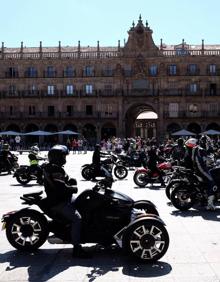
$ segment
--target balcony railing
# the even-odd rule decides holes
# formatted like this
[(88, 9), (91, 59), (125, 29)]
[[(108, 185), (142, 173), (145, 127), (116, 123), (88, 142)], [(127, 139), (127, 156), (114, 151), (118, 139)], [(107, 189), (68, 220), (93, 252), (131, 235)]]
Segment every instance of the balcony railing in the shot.
[(89, 97), (93, 98), (102, 97), (122, 97), (120, 96), (129, 97), (149, 97), (147, 98), (158, 96), (186, 96), (195, 97), (208, 96), (213, 97), (220, 96), (220, 89), (200, 89), (196, 92), (191, 92), (185, 89), (127, 89), (120, 88), (112, 90), (111, 89), (107, 90), (103, 89), (103, 90), (99, 89), (99, 90), (95, 89), (90, 93), (88, 93), (82, 89), (74, 89), (73, 93), (68, 93), (64, 90), (55, 90), (49, 94), (47, 90), (26, 90), (4, 91), (0, 91), (0, 99), (11, 98), (9, 99), (22, 98), (40, 98), (44, 99), (48, 98), (51, 99), (55, 98), (60, 97), (68, 99), (68, 98)]
[(100, 121), (103, 119), (115, 119), (118, 117), (118, 113), (114, 111), (112, 112), (108, 112), (102, 111), (104, 112), (93, 111), (92, 114), (88, 114), (85, 112), (80, 111), (76, 112), (68, 113), (70, 112), (60, 112), (54, 111), (54, 113), (42, 112), (37, 111), (37, 112), (31, 114), (24, 112), (1, 112), (0, 115), (0, 120), (13, 120), (26, 119), (30, 120), (45, 119), (49, 119), (47, 120), (53, 119), (57, 120), (62, 119), (93, 119), (96, 121)]
[(220, 116), (220, 112), (218, 111), (213, 112), (207, 111), (190, 112), (188, 111), (180, 111), (173, 113), (166, 111), (164, 113), (164, 118), (176, 119), (181, 118), (212, 118), (216, 118)]
[[(30, 52), (26, 53), (17, 48), (18, 52), (7, 52), (7, 50), (0, 53), (0, 59), (19, 59), (17, 60), (24, 59), (99, 59), (118, 58), (129, 55), (128, 54), (124, 55), (123, 48), (118, 51), (117, 50), (95, 51), (81, 51), (67, 52), (63, 51), (49, 52), (41, 52), (43, 51), (35, 52)], [(159, 50), (157, 54), (153, 53), (153, 56), (176, 57), (185, 56), (220, 56), (220, 49), (205, 49), (191, 50), (186, 50)], [(129, 54), (130, 57), (135, 57), (138, 55), (134, 52)], [(151, 57), (152, 55), (150, 52), (149, 54)]]

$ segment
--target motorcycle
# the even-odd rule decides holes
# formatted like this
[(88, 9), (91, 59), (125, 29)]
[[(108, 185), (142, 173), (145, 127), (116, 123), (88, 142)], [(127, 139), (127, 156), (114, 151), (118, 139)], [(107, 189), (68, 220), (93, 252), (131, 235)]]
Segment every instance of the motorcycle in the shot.
[[(169, 244), (169, 236), (164, 223), (160, 217), (154, 204), (149, 201), (144, 200), (136, 202), (126, 195), (112, 190), (109, 184), (104, 179), (98, 182), (92, 189), (88, 189), (79, 194), (75, 201), (76, 206), (82, 217), (82, 222), (81, 243), (97, 243), (105, 246), (109, 246), (116, 243), (122, 249), (134, 258), (144, 262), (152, 262), (160, 259), (167, 251)], [(42, 210), (40, 211), (28, 207), (20, 210), (7, 213), (2, 216), (3, 227), (6, 231), (6, 235), (7, 239), (12, 246), (18, 250), (32, 252), (36, 250), (46, 242), (47, 238), (49, 243), (71, 244), (70, 223), (58, 217), (47, 208), (47, 198), (42, 198), (42, 192), (24, 194), (21, 198), (24, 204), (31, 206), (35, 204)], [(55, 235), (52, 238), (48, 237), (50, 232)]]
[(170, 173), (170, 178), (167, 183), (166, 185), (165, 192), (168, 199), (170, 199), (170, 196), (175, 186), (175, 184), (181, 182), (181, 180), (188, 177), (188, 175), (192, 173), (192, 170), (181, 166), (173, 166), (173, 170), (171, 174)]
[(146, 155), (142, 152), (138, 153), (136, 152), (129, 155), (118, 155), (118, 160), (119, 158), (118, 164), (120, 164), (124, 166), (129, 168), (136, 167), (142, 167), (144, 159), (146, 159)]
[[(128, 171), (126, 167), (122, 165), (117, 163), (118, 157), (112, 154), (108, 158), (102, 161), (101, 160), (101, 165), (111, 173), (113, 172), (116, 178), (121, 179), (119, 180), (126, 178), (128, 174)], [(95, 175), (95, 172), (93, 164), (86, 164), (81, 167), (81, 173), (82, 177), (86, 180), (90, 180), (98, 176), (105, 177), (104, 173), (101, 169), (100, 174), (101, 175)]]
[[(142, 187), (147, 187), (145, 186), (149, 183), (151, 183), (151, 184), (159, 182), (159, 173), (157, 172), (152, 172), (149, 168), (145, 167), (147, 168), (141, 168), (136, 170), (133, 177), (134, 182), (137, 186)], [(161, 172), (163, 178), (165, 178), (165, 182), (168, 182), (170, 177), (168, 173), (172, 169), (172, 165), (171, 162), (163, 162), (157, 165), (158, 168)]]
[[(8, 156), (9, 161), (11, 165), (11, 168), (12, 170), (17, 169), (19, 168), (18, 159), (18, 157), (14, 154), (12, 154)], [(8, 172), (8, 168), (5, 164), (5, 163), (2, 158), (2, 156), (0, 156), (0, 173), (7, 172)]]
[[(196, 205), (204, 206), (207, 205), (208, 194), (207, 187), (207, 183), (199, 176), (196, 173), (192, 172), (190, 173), (189, 173), (187, 178), (181, 179), (179, 182), (175, 184), (170, 197), (171, 202), (175, 208), (176, 208), (182, 211), (185, 211), (191, 208)], [(219, 179), (220, 171), (220, 167), (217, 167), (210, 170), (210, 172), (216, 184), (213, 189), (215, 190), (215, 197), (218, 201), (220, 198), (220, 193), (219, 189), (220, 185), (220, 177)]]
[[(14, 173), (13, 177), (15, 177), (19, 184), (25, 185), (29, 183), (29, 182), (33, 180), (37, 181), (37, 171), (32, 171), (32, 169), (27, 165), (21, 165)], [(46, 164), (47, 163), (44, 163), (39, 166), (43, 171), (43, 169)], [(43, 184), (43, 174), (42, 172), (42, 180), (37, 183), (41, 185)]]

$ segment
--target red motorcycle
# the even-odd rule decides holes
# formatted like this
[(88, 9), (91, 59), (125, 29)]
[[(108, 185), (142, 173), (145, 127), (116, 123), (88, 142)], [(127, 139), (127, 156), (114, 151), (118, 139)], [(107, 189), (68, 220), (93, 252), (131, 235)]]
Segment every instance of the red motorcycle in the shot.
[[(159, 173), (157, 172), (153, 172), (148, 168), (140, 168), (136, 170), (134, 174), (133, 179), (136, 185), (140, 187), (144, 187), (149, 183), (153, 184), (154, 183), (159, 183)], [(169, 175), (167, 174), (172, 168), (172, 164), (169, 162), (162, 162), (157, 165), (157, 167), (160, 171), (165, 182), (168, 182), (169, 180)]]

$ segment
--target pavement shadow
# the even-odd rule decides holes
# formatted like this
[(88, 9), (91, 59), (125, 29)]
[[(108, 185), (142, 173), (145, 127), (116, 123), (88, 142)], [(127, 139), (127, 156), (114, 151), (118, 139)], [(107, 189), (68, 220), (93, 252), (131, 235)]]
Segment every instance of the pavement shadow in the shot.
[[(122, 275), (133, 277), (147, 278), (150, 277), (160, 277), (166, 275), (171, 272), (172, 269), (170, 264), (160, 261), (150, 264), (144, 264), (127, 257), (119, 250), (100, 250), (92, 251), (93, 255), (92, 259), (82, 259), (72, 258), (71, 256), (72, 248), (67, 248), (63, 249), (41, 249), (34, 253), (24, 253), (17, 251), (10, 251), (0, 254), (0, 264), (9, 263), (1, 275), (1, 279), (8, 281), (7, 278), (11, 278), (18, 273), (18, 268), (27, 269), (27, 281), (47, 281), (52, 278), (70, 268), (79, 266), (83, 267), (87, 267), (87, 271), (74, 271), (75, 280), (81, 281), (85, 280), (91, 282), (101, 277), (104, 279), (106, 274), (112, 272), (118, 272), (118, 279)], [(90, 250), (91, 246), (87, 249)]]
[(171, 215), (173, 215), (177, 217), (179, 216), (184, 217), (201, 217), (206, 220), (215, 221), (220, 221), (220, 208), (218, 208), (214, 211), (207, 211), (204, 207), (202, 208), (194, 209), (185, 211), (175, 210), (171, 212)]
[(24, 185), (18, 183), (16, 184), (10, 184), (10, 186), (19, 187), (17, 186), (25, 188), (34, 187), (39, 186), (37, 187), (42, 186), (42, 187), (44, 186), (37, 183), (26, 184)]

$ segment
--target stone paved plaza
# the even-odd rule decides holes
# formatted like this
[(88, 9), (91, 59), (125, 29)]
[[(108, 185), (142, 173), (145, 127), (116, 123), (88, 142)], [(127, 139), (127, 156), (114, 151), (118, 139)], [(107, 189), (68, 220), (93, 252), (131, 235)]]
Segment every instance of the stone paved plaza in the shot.
[[(134, 199), (149, 199), (155, 203), (162, 218), (165, 222), (170, 236), (170, 245), (168, 250), (164, 257), (159, 261), (153, 264), (139, 264), (135, 261), (127, 257), (118, 250), (105, 251), (96, 249), (93, 245), (85, 245), (86, 248), (93, 249), (94, 255), (92, 259), (71, 259), (71, 252), (72, 250), (71, 245), (51, 245), (47, 242), (42, 246), (38, 252), (31, 254), (20, 253), (14, 249), (6, 240), (5, 232), (0, 231), (0, 282), (13, 281), (64, 281), (116, 281), (114, 282), (133, 281), (190, 282), (216, 282), (220, 280), (220, 210), (211, 212), (192, 210), (185, 212), (180, 212), (168, 204), (164, 189), (161, 189), (157, 186), (150, 188), (136, 188), (133, 179), (133, 175), (134, 171), (130, 171), (127, 179), (120, 181), (116, 181), (113, 185), (113, 189), (126, 193)], [(9, 211), (22, 207), (19, 197), (24, 193), (41, 190), (42, 186), (38, 186), (33, 182), (23, 188), (11, 175), (0, 175), (0, 215)], [(81, 165), (91, 162), (92, 153), (88, 152), (87, 154), (77, 155), (70, 154), (67, 158), (66, 171), (73, 177), (77, 178), (79, 193), (86, 188), (93, 187), (94, 183), (85, 181), (82, 179), (80, 171)], [(27, 153), (19, 155), (19, 164), (28, 164)], [(40, 152), (43, 157), (47, 152)]]

